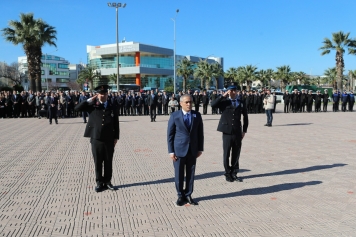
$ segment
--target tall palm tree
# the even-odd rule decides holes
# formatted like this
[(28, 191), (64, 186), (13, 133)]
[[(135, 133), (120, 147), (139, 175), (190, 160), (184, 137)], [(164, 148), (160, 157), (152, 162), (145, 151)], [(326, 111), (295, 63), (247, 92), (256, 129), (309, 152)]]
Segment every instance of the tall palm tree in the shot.
[(193, 74), (193, 65), (191, 61), (189, 61), (185, 56), (182, 60), (177, 63), (177, 67), (176, 71), (177, 75), (182, 77), (183, 79), (183, 90), (186, 91), (186, 87), (187, 79), (191, 77)]
[(204, 81), (205, 83), (205, 87), (209, 88), (211, 77), (212, 79), (213, 69), (212, 64), (210, 64), (206, 61), (208, 60), (201, 60), (197, 63), (197, 67), (194, 70), (194, 76), (195, 78), (199, 78), (201, 81), (201, 88), (204, 88)]
[(236, 82), (238, 77), (238, 72), (237, 68), (233, 67), (230, 67), (224, 74), (224, 87), (227, 87), (227, 85), (231, 85), (232, 82)]
[(337, 78), (337, 88), (341, 90), (343, 89), (342, 86), (343, 70), (345, 65), (344, 64), (344, 55), (346, 47), (349, 55), (350, 54), (356, 55), (356, 40), (354, 39), (349, 38), (350, 33), (345, 33), (342, 31), (338, 31), (340, 32), (332, 33), (332, 40), (328, 39), (329, 38), (324, 38), (323, 44), (325, 44), (319, 50), (323, 50), (321, 54), (322, 56), (330, 53), (332, 49), (333, 50), (336, 50), (336, 54), (335, 58), (336, 62)]
[(324, 71), (324, 75), (326, 76), (325, 78), (325, 82), (329, 84), (332, 84), (333, 88), (336, 89), (337, 89), (337, 71), (335, 67), (331, 68), (328, 68), (328, 69)]
[(78, 78), (77, 82), (87, 82), (89, 83), (90, 91), (93, 90), (93, 81), (96, 79), (100, 79), (101, 75), (101, 73), (93, 66), (89, 65), (81, 71), (80, 72), (78, 76)]
[[(220, 77), (224, 76), (224, 73), (222, 67), (219, 63), (215, 63), (213, 64), (212, 65), (212, 76), (215, 80), (216, 89), (220, 88), (219, 87), (218, 82)], [(209, 89), (208, 87), (207, 89)]]
[(299, 71), (301, 72), (296, 72), (292, 73), (292, 78), (298, 83), (296, 84), (300, 84), (307, 85), (309, 82), (309, 78), (305, 72)]
[(240, 71), (244, 81), (246, 82), (247, 90), (250, 90), (251, 88), (252, 80), (253, 82), (256, 78), (258, 73), (257, 72), (257, 67), (252, 65), (247, 65), (244, 67), (240, 67)]
[(272, 69), (267, 69), (266, 72), (269, 82), (269, 86), (271, 89), (271, 81), (273, 78), (274, 74), (274, 70)]
[(350, 79), (349, 90), (354, 90), (354, 82), (356, 78), (356, 70), (349, 70), (349, 77)]
[(292, 74), (291, 69), (289, 65), (285, 65), (283, 66), (277, 67), (277, 71), (275, 73), (276, 80), (277, 79), (281, 81), (281, 85), (280, 86), (282, 90), (283, 93), (285, 90), (286, 85), (292, 81)]
[(34, 91), (42, 91), (41, 80), (41, 65), (42, 47), (46, 44), (57, 47), (55, 41), (57, 32), (54, 27), (50, 26), (40, 18), (35, 20), (33, 13), (20, 13), (20, 21), (16, 21), (12, 20), (8, 23), (10, 27), (2, 29), (2, 34), (6, 41), (13, 43), (15, 45), (22, 44), (24, 50), (27, 57), (28, 68), (28, 72), (30, 83), (30, 89)]
[(268, 72), (265, 70), (261, 69), (261, 70), (257, 72), (257, 79), (261, 81), (262, 85), (263, 88), (266, 84), (268, 84), (270, 80), (270, 76)]

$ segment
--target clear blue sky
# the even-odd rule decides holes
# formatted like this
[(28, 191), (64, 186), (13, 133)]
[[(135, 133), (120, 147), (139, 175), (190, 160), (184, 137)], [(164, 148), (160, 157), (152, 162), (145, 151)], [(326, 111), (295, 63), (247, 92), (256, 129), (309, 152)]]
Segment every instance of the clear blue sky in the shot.
[[(180, 10), (176, 20), (177, 54), (206, 57), (211, 55), (224, 57), (224, 71), (231, 67), (244, 66), (250, 64), (255, 65), (260, 69), (276, 68), (277, 66), (290, 65), (292, 71), (302, 71), (316, 75), (322, 75), (325, 69), (335, 66), (335, 52), (322, 57), (319, 50), (325, 37), (331, 38), (331, 34), (338, 31), (351, 32), (351, 37), (356, 38), (355, 14), (356, 0), (213, 0), (126, 0), (127, 8), (119, 10), (119, 40), (134, 41), (173, 49), (173, 22), (169, 19), (174, 17), (176, 9)], [(41, 18), (51, 25), (56, 27), (58, 52), (52, 53), (65, 58), (72, 63), (86, 62), (86, 45), (92, 45), (111, 44), (116, 42), (116, 17), (114, 8), (108, 8), (106, 0), (20, 0), (16, 1), (0, 0), (0, 28), (6, 28), (10, 19), (19, 20), (19, 13), (33, 12), (36, 18)], [(17, 57), (24, 54), (21, 46), (14, 46), (0, 37), (0, 60), (9, 63), (17, 61)], [(356, 70), (356, 56), (345, 55), (345, 70)], [(54, 51), (54, 47), (45, 46), (42, 53), (50, 53)]]

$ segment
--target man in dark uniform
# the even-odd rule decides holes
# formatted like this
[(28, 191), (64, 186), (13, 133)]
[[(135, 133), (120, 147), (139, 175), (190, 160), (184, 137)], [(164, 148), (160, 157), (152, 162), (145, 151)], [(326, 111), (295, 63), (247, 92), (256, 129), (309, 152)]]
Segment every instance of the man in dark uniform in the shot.
[(334, 94), (332, 95), (333, 105), (333, 112), (337, 112), (339, 107), (338, 108), (339, 104), (340, 97), (337, 91), (335, 90), (334, 89)]
[(12, 95), (11, 99), (13, 106), (13, 116), (14, 118), (18, 118), (20, 116), (20, 112), (22, 99), (21, 95), (16, 92), (18, 91), (13, 91), (13, 95)]
[(318, 90), (316, 95), (315, 96), (315, 112), (321, 112), (321, 105), (322, 95), (321, 95), (319, 90)]
[(347, 104), (349, 100), (349, 96), (346, 91), (345, 89), (342, 95), (341, 94), (342, 109), (343, 112), (347, 112), (346, 111)]
[[(217, 94), (216, 90), (214, 90), (210, 97), (210, 101), (213, 101), (217, 98)], [(212, 114), (217, 114), (217, 109), (216, 108), (212, 108)]]
[(327, 112), (327, 108), (329, 97), (328, 91), (326, 88), (324, 91), (324, 94), (322, 95), (323, 99), (323, 111), (326, 112)]
[[(226, 181), (231, 182), (235, 180), (242, 182), (242, 179), (237, 177), (237, 173), (239, 172), (239, 158), (241, 149), (242, 141), (247, 131), (248, 123), (248, 116), (246, 107), (237, 96), (237, 86), (229, 86), (227, 91), (223, 95), (212, 102), (212, 107), (217, 107), (221, 109), (222, 113), (217, 130), (222, 132), (223, 146), (223, 162), (225, 170), (225, 174)], [(242, 127), (241, 120), (241, 115), (243, 115), (243, 125)], [(231, 167), (229, 160), (230, 154), (231, 152)]]
[(291, 95), (290, 95), (288, 90), (284, 93), (283, 97), (284, 105), (284, 113), (289, 113), (289, 108)]
[[(114, 186), (111, 184), (112, 172), (112, 165), (114, 149), (120, 134), (118, 114), (116, 108), (114, 108), (109, 100), (107, 100), (108, 96), (108, 85), (103, 85), (96, 88), (97, 94), (87, 100), (83, 101), (75, 107), (75, 110), (89, 112), (89, 120), (86, 126), (84, 137), (90, 137), (90, 141), (95, 164), (96, 186), (94, 191), (99, 192), (104, 190), (107, 188), (111, 190), (115, 190)], [(104, 164), (104, 176), (103, 173), (103, 162)]]
[(314, 97), (312, 93), (312, 90), (309, 90), (307, 97), (307, 111), (308, 113), (312, 112), (312, 108)]
[(50, 126), (52, 124), (52, 120), (53, 118), (55, 119), (55, 123), (58, 124), (57, 115), (58, 99), (55, 95), (53, 91), (48, 99), (49, 109), (48, 107), (49, 118), (49, 122)]
[(353, 92), (354, 91), (350, 91), (349, 98), (349, 112), (353, 112), (353, 107), (355, 102), (355, 98)]
[(299, 111), (301, 112), (305, 112), (305, 108), (307, 101), (307, 94), (305, 93), (305, 89), (302, 89), (302, 93), (300, 95), (300, 106)]
[(147, 94), (147, 103), (149, 107), (151, 122), (155, 122), (156, 116), (156, 108), (157, 104), (158, 96), (154, 94), (154, 90), (151, 90), (151, 92), (148, 96)]
[(208, 96), (206, 91), (204, 89), (202, 98), (203, 110), (203, 114), (205, 115), (207, 114), (207, 110), (209, 103), (209, 96)]
[(201, 98), (197, 90), (196, 90), (193, 95), (193, 99), (194, 107), (196, 112), (199, 112), (200, 102), (200, 98)]

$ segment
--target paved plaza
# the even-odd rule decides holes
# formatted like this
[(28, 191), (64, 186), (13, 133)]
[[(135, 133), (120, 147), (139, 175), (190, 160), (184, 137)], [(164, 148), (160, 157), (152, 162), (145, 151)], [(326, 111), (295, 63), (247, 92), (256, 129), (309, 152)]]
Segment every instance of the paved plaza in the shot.
[(198, 202), (198, 206), (175, 207), (174, 203), (177, 198), (173, 180), (173, 165), (167, 153), (166, 132), (169, 116), (158, 116), (156, 123), (151, 123), (149, 116), (120, 117), (121, 137), (115, 149), (112, 182), (119, 190), (98, 193), (94, 191), (95, 182), (94, 165), (88, 138), (83, 137), (85, 125), (80, 118), (60, 119), (58, 124), (49, 125), (48, 120), (31, 118), (0, 120), (0, 236), (190, 236), (356, 236), (356, 112), (283, 114), (282, 105), (278, 105), (272, 128), (263, 126), (266, 122), (266, 114), (251, 114), (249, 127), (243, 143), (240, 160), (242, 182), (226, 182), (223, 175), (222, 154), (222, 135), (216, 130), (220, 115), (203, 115), (205, 138), (204, 153), (198, 160), (193, 198)]

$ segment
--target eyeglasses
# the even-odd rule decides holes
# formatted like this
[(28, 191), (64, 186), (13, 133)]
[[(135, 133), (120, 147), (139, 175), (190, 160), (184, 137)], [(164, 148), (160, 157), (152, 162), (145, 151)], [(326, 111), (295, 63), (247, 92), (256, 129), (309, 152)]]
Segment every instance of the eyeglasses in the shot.
[(188, 104), (189, 102), (191, 105), (193, 101), (184, 101), (184, 103)]

